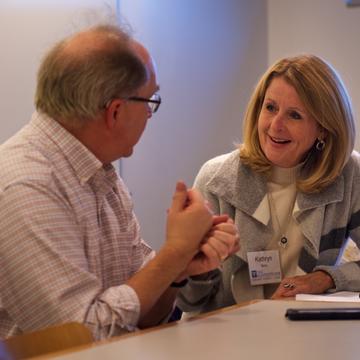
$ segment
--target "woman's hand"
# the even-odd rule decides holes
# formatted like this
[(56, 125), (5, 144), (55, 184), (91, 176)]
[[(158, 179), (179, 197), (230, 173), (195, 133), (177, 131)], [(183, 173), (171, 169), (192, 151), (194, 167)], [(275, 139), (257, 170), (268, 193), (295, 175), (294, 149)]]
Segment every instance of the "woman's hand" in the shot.
[(272, 299), (282, 299), (292, 297), (299, 293), (316, 294), (320, 294), (325, 292), (335, 286), (334, 282), (330, 275), (323, 271), (317, 271), (304, 275), (284, 278), (275, 292), (272, 297)]

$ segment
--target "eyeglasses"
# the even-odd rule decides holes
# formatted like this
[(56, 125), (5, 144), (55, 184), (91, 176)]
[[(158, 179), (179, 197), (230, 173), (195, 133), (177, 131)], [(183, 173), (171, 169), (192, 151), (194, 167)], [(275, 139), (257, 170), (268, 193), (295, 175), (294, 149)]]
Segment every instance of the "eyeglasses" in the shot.
[(152, 113), (154, 113), (159, 109), (161, 102), (161, 97), (158, 93), (155, 94), (149, 98), (144, 98), (142, 97), (132, 96), (124, 99), (131, 101), (146, 102), (150, 108)]

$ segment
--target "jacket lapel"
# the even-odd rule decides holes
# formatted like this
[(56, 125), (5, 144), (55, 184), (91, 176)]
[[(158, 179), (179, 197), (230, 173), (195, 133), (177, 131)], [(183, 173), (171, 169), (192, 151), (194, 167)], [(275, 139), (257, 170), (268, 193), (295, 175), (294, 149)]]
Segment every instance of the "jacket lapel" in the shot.
[[(243, 224), (238, 224), (241, 232), (245, 235), (242, 240), (243, 242), (243, 248), (238, 255), (246, 260), (246, 252), (263, 249), (269, 239), (269, 233), (272, 232), (270, 222), (271, 216), (266, 194), (267, 192), (266, 175), (256, 173), (240, 162), (239, 151), (235, 149), (214, 173), (207, 184), (209, 191), (235, 208), (251, 217), (253, 223), (246, 227), (246, 220)], [(298, 193), (295, 205), (294, 217), (299, 225), (300, 229), (306, 240), (304, 246), (304, 251), (314, 259), (318, 259), (322, 227), (326, 205), (337, 202), (342, 201), (344, 194), (344, 180), (342, 175), (336, 181), (320, 193), (310, 194)]]

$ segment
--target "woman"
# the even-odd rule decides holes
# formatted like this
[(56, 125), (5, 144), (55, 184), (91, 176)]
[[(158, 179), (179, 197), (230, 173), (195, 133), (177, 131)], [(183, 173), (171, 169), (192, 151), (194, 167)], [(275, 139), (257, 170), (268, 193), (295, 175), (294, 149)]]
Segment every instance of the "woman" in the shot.
[(214, 158), (203, 165), (195, 181), (195, 185), (208, 200), (216, 213), (227, 213), (235, 220), (240, 236), (240, 251), (224, 261), (222, 269), (191, 278), (179, 295), (178, 303), (183, 311), (207, 311), (238, 302), (258, 298), (283, 298), (292, 297), (299, 293), (321, 293), (331, 290), (360, 291), (360, 262), (340, 263), (340, 258), (349, 238), (360, 246), (360, 155), (353, 150), (355, 130), (351, 104), (344, 85), (334, 69), (320, 58), (310, 54), (278, 60), (261, 78), (248, 105), (244, 125), (244, 143), (234, 152)]

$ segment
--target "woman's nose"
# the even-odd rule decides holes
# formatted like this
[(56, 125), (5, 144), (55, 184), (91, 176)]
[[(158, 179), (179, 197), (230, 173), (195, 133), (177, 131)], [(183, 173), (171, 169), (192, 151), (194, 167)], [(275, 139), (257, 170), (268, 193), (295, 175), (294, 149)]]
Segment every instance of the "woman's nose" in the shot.
[(275, 130), (279, 131), (283, 129), (285, 125), (285, 117), (281, 114), (276, 114), (272, 119), (270, 127), (274, 129)]

